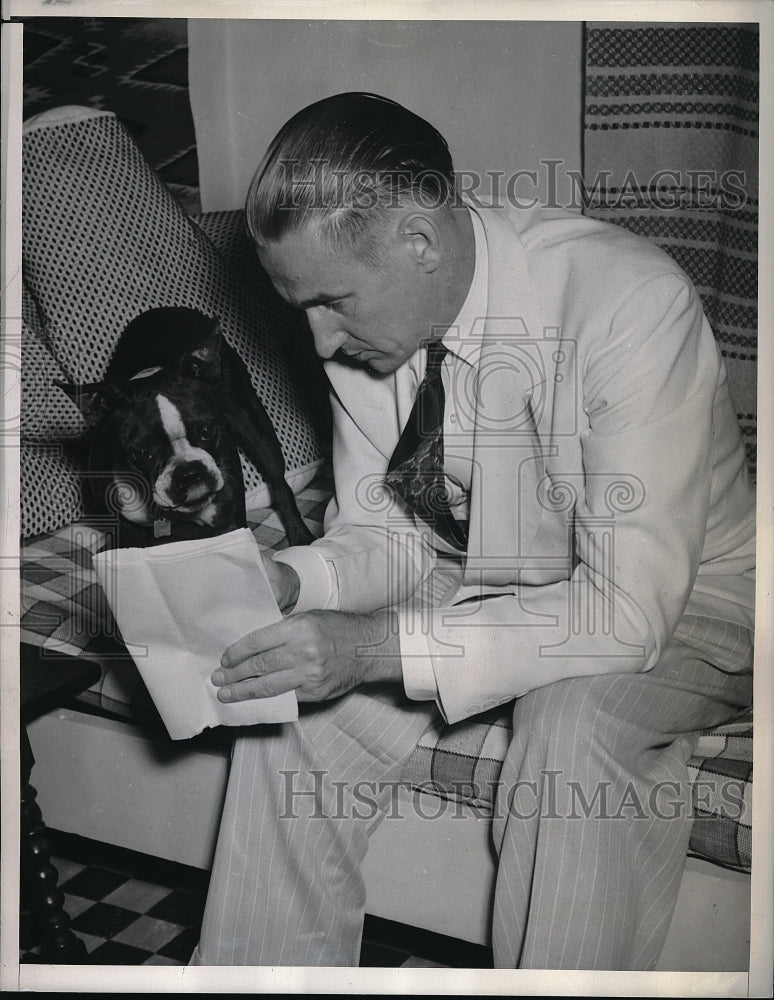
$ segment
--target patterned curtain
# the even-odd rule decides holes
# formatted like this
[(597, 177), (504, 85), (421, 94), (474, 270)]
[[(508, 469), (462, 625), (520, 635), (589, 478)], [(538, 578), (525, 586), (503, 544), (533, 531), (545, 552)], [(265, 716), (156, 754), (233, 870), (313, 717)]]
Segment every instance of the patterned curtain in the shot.
[(724, 358), (751, 471), (755, 472), (757, 321), (758, 100), (758, 27), (754, 24), (630, 24), (597, 22), (585, 25), (584, 185), (581, 194), (584, 211), (652, 239), (675, 259), (695, 283)]
[(24, 74), (24, 118), (62, 105), (75, 104), (116, 113), (152, 167), (187, 212), (199, 212), (198, 163), (193, 119), (189, 99), (187, 31), (186, 19), (142, 18), (61, 18), (33, 17), (24, 24), (23, 40)]

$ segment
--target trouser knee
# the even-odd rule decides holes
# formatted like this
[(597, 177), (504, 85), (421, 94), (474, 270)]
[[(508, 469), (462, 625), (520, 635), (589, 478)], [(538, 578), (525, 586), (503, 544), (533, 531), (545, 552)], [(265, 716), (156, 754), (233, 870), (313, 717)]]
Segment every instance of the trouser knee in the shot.
[(693, 737), (680, 738), (666, 731), (656, 704), (663, 692), (654, 697), (646, 679), (639, 675), (609, 675), (565, 680), (532, 691), (515, 702), (512, 745), (502, 773), (511, 777), (557, 775), (569, 781), (621, 780), (627, 777), (635, 780), (683, 779), (685, 761), (690, 753)]

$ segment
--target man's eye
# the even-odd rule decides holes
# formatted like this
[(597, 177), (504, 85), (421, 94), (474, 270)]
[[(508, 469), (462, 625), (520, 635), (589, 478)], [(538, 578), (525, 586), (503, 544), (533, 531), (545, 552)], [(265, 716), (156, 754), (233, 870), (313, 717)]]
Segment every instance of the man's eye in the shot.
[(327, 308), (335, 312), (342, 312), (344, 305), (344, 300), (334, 300), (326, 303), (326, 308)]

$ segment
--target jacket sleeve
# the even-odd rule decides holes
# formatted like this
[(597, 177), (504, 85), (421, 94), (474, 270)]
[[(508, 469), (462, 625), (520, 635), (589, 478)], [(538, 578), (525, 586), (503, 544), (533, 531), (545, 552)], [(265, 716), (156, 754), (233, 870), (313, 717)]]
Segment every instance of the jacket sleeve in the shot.
[[(583, 409), (586, 415), (581, 437), (584, 484), (573, 514), (574, 565), (569, 579), (530, 587), (518, 580), (502, 594), (421, 614), (437, 686), (439, 707), (451, 723), (549, 683), (569, 677), (650, 670), (670, 639), (691, 592), (702, 556), (713, 465), (713, 407), (721, 362), (695, 290), (680, 273), (669, 273), (649, 280), (621, 301), (608, 320), (605, 332), (583, 358)], [(617, 472), (640, 484), (630, 497), (618, 497), (612, 532), (603, 528), (610, 523), (609, 483)]]

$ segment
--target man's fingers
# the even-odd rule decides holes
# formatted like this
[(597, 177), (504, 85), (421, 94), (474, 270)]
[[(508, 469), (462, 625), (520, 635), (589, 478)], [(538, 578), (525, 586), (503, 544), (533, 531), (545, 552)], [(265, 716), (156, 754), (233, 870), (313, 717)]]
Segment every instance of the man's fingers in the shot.
[(226, 649), (221, 659), (221, 666), (227, 668), (233, 667), (250, 657), (261, 654), (284, 644), (288, 633), (288, 622), (283, 620), (247, 634)]
[(212, 681), (214, 685), (220, 687), (231, 684), (253, 677), (260, 676), (269, 672), (264, 660), (260, 657), (252, 656), (230, 667), (221, 667), (212, 674)]
[(212, 675), (212, 681), (217, 687), (254, 677), (289, 669), (297, 664), (297, 658), (290, 655), (286, 648), (282, 646), (267, 650), (259, 655), (253, 655), (246, 658), (229, 666), (221, 666)]
[(225, 687), (218, 688), (217, 695), (219, 700), (225, 702), (237, 702), (251, 699), (273, 697), (293, 690), (302, 682), (297, 670), (288, 669), (256, 676), (252, 676), (246, 679), (228, 683)]

